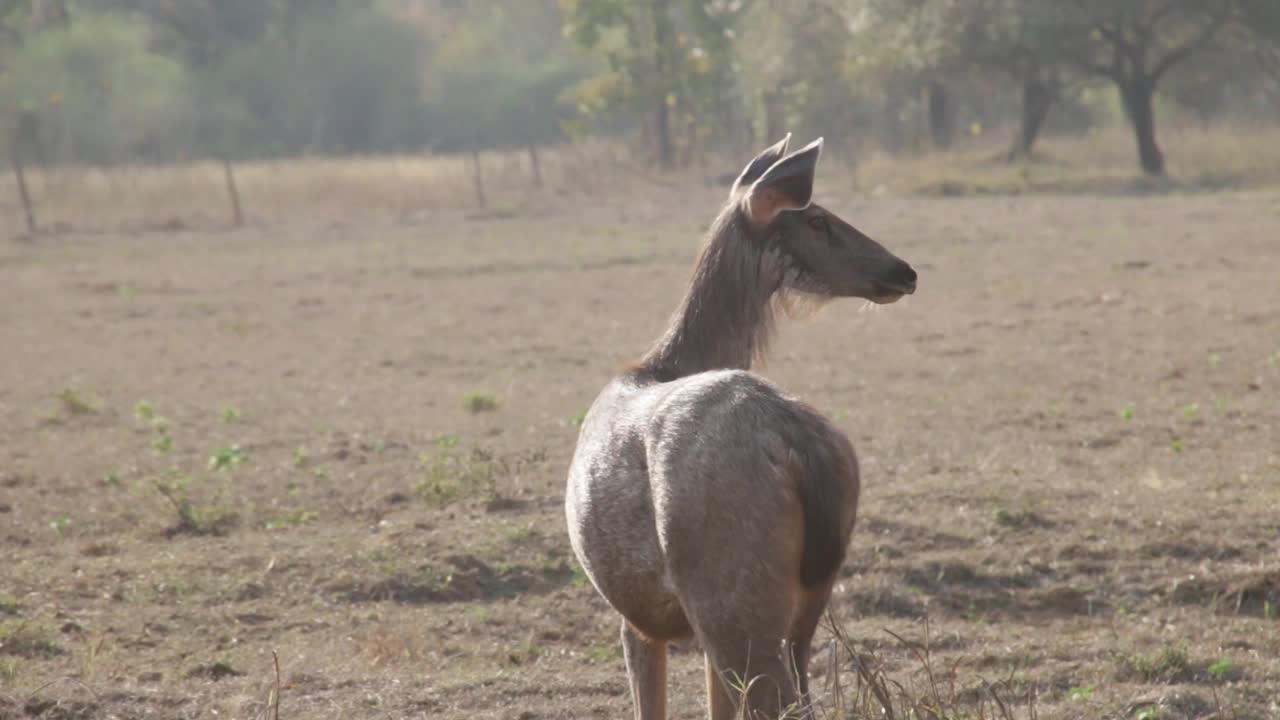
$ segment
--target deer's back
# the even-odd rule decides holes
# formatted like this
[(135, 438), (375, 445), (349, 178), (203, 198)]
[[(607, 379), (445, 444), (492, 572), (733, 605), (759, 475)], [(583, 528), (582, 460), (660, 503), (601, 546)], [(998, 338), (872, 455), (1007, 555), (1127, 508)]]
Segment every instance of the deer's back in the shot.
[[(624, 376), (607, 386), (586, 417), (570, 474), (566, 505), (572, 542), (598, 589), (634, 624), (641, 625), (623, 605), (661, 608), (653, 622), (676, 624), (680, 578), (724, 571), (756, 563), (765, 574), (789, 577), (760, 577), (761, 582), (784, 582), (799, 573), (808, 540), (805, 521), (814, 521), (801, 484), (830, 504), (828, 540), (838, 563), (852, 526), (857, 494), (856, 460), (845, 438), (815, 411), (754, 374), (736, 369), (697, 374), (662, 384)], [(816, 453), (843, 470), (802, 479), (803, 458)], [(769, 564), (762, 557), (782, 558)]]

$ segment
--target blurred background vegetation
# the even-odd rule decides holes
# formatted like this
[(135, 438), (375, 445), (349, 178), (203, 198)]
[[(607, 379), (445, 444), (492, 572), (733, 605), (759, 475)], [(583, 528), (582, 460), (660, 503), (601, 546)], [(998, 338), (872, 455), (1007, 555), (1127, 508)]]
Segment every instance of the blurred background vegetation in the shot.
[(905, 154), (944, 150), (980, 139), (1010, 162), (1034, 152), (1043, 135), (1077, 135), (1099, 128), (1124, 128), (1132, 144), (1132, 169), (1155, 177), (1165, 173), (1165, 154), (1178, 152), (1160, 133), (1167, 127), (1275, 127), (1280, 122), (1280, 2), (1273, 0), (476, 0), (0, 0), (0, 111), (11, 145), (42, 166), (139, 163), (504, 150), (528, 154), (536, 173), (538, 149), (595, 136), (623, 140), (634, 161), (660, 168), (699, 167), (730, 152), (738, 157), (788, 131), (827, 137), (829, 149), (852, 164), (877, 153)]

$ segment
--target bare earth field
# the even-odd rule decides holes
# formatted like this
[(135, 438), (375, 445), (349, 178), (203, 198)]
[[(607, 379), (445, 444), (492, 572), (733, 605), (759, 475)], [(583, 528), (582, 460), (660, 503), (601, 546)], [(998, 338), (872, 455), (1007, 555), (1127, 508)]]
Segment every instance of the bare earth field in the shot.
[[(270, 225), (235, 231), (181, 229), (45, 236), (0, 247), (0, 718), (270, 718), (275, 650), (281, 672), (281, 718), (619, 718), (631, 713), (614, 616), (577, 571), (563, 530), (562, 486), (580, 415), (609, 376), (648, 347), (675, 305), (721, 192), (700, 188), (505, 214), (422, 213), (399, 222)], [(1021, 718), (1280, 718), (1280, 192), (1143, 197), (823, 198), (921, 271), (919, 294), (886, 309), (836, 302), (811, 320), (786, 323), (764, 374), (833, 417), (858, 447), (865, 477), (860, 521), (831, 609), (863, 661), (918, 699), (932, 694), (924, 657), (948, 705), (998, 718), (990, 688)], [(671, 664), (673, 718), (703, 717), (702, 658), (692, 646), (677, 649)], [(848, 655), (828, 644), (815, 660), (815, 687), (858, 693)]]

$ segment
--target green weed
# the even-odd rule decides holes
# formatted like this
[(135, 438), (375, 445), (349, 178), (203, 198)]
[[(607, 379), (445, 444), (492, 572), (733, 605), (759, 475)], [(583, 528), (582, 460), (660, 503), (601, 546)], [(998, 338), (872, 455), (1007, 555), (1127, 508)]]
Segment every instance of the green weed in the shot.
[(148, 401), (144, 399), (138, 401), (135, 406), (134, 411), (135, 418), (141, 422), (145, 423), (149, 423), (156, 417), (156, 413), (152, 404)]
[(422, 496), (433, 506), (444, 507), (463, 498), (479, 495), (496, 496), (496, 464), (493, 454), (476, 447), (468, 455), (452, 450), (431, 454), (423, 454), (420, 458), (423, 474), (416, 487), (417, 493)]
[(194, 480), (189, 476), (181, 476), (168, 483), (156, 481), (154, 485), (159, 493), (170, 502), (177, 516), (175, 525), (170, 528), (170, 533), (187, 533), (201, 535), (221, 535), (230, 531), (239, 521), (238, 515), (229, 509), (213, 504), (198, 505), (190, 498), (189, 489)]
[(1185, 444), (1183, 440), (1174, 438), (1170, 444), (1170, 449), (1175, 453), (1180, 453), (1184, 452), (1185, 448)]
[(292, 456), (292, 463), (294, 468), (300, 469), (304, 467), (307, 461), (306, 449), (300, 446), (293, 451)]
[(77, 416), (98, 413), (97, 405), (79, 391), (70, 387), (64, 387), (56, 395), (62, 410), (66, 415)]
[(473, 393), (464, 396), (464, 406), (470, 413), (477, 413), (493, 411), (497, 409), (499, 405), (499, 401), (497, 397), (492, 395), (480, 393)]
[(1122, 408), (1119, 412), (1121, 418), (1127, 421), (1132, 420), (1134, 416), (1136, 407), (1134, 403), (1129, 403)]
[(265, 529), (270, 530), (297, 527), (315, 520), (318, 516), (315, 512), (304, 510), (293, 510), (284, 512), (278, 515), (273, 519), (267, 521), (264, 525)]
[(1218, 682), (1225, 682), (1235, 679), (1239, 676), (1239, 672), (1234, 663), (1229, 659), (1222, 659), (1212, 664), (1207, 668), (1207, 672), (1212, 679)]
[(217, 471), (235, 468), (247, 460), (248, 456), (241, 448), (238, 444), (232, 444), (216, 450), (209, 458), (208, 465), (211, 470)]
[(1090, 701), (1094, 694), (1094, 688), (1090, 687), (1076, 687), (1069, 690), (1068, 697), (1072, 702), (1084, 703)]
[(1182, 412), (1185, 417), (1190, 418), (1194, 417), (1200, 412), (1200, 407), (1198, 403), (1190, 403), (1182, 408)]
[(153, 450), (162, 455), (169, 453), (172, 448), (173, 441), (171, 436), (166, 430), (153, 438), (150, 444)]
[(5, 685), (11, 684), (15, 682), (17, 678), (20, 665), (17, 658), (9, 657), (0, 657), (0, 684)]
[(48, 523), (50, 528), (60, 535), (64, 535), (70, 527), (72, 523), (71, 518), (64, 516), (53, 519)]
[(221, 412), (221, 418), (223, 422), (228, 424), (238, 422), (241, 417), (241, 413), (239, 409), (233, 406), (229, 405), (223, 408)]
[(1120, 658), (1116, 673), (1118, 680), (1136, 680), (1149, 683), (1176, 683), (1190, 679), (1193, 674), (1186, 648), (1180, 645), (1167, 645), (1149, 654), (1134, 654)]

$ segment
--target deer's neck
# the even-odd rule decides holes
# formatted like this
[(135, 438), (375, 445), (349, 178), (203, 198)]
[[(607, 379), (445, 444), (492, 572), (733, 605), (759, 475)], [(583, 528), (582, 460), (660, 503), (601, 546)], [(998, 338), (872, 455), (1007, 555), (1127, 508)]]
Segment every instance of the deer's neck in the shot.
[(777, 286), (766, 266), (768, 260), (760, 250), (761, 242), (746, 235), (737, 213), (727, 211), (716, 222), (696, 266), (690, 287), (664, 334), (639, 363), (639, 371), (665, 381), (715, 369), (747, 369), (766, 348), (772, 328), (772, 298)]

